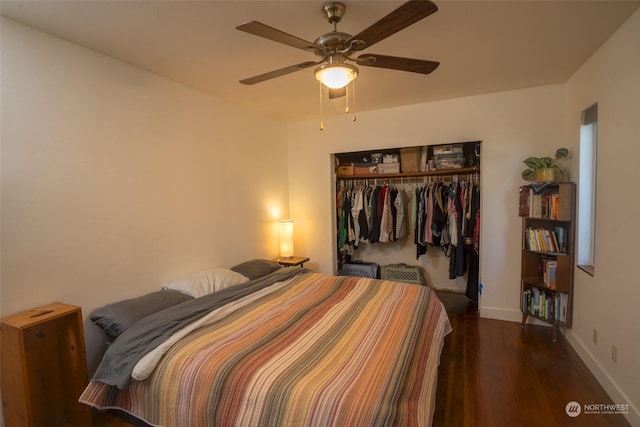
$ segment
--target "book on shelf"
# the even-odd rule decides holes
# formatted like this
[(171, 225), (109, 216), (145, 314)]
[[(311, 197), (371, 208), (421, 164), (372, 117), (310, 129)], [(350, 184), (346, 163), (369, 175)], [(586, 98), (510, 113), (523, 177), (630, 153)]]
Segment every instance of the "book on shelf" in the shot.
[(560, 247), (558, 243), (557, 236), (555, 230), (549, 234), (551, 234), (551, 236), (553, 245), (555, 250), (553, 252), (560, 253), (562, 252)]
[(542, 195), (540, 194), (533, 194), (531, 204), (530, 217), (535, 218), (542, 218)]
[(529, 227), (525, 229), (525, 234), (524, 238), (525, 242), (525, 248), (534, 251), (552, 253), (567, 253), (560, 242), (564, 243), (565, 230), (561, 227), (559, 227), (563, 237), (558, 236), (558, 226), (553, 230), (541, 228), (535, 228)]
[(554, 253), (558, 253), (559, 249), (555, 242), (558, 240), (554, 237), (555, 231), (546, 229), (544, 229), (543, 233), (547, 242), (548, 252)]
[(560, 292), (552, 292), (541, 290), (535, 287), (524, 290), (522, 296), (521, 309), (523, 313), (537, 317), (544, 320), (566, 323), (567, 319), (568, 293)]
[(557, 267), (557, 260), (546, 260), (544, 263), (544, 267), (543, 282), (548, 288), (555, 289), (556, 285)]
[(529, 227), (525, 229), (525, 248), (534, 251), (540, 251), (539, 247), (537, 237), (535, 232), (533, 228)]
[(529, 186), (521, 186), (519, 189), (519, 216), (524, 217), (531, 217), (531, 204), (530, 204), (533, 191)]
[(521, 307), (522, 314), (523, 313), (529, 314), (529, 304), (531, 293), (530, 289), (526, 289), (522, 294)]
[(542, 205), (539, 214), (535, 217), (557, 220), (559, 215), (559, 193), (552, 193), (548, 194), (542, 194)]
[(556, 226), (554, 230), (556, 237), (558, 245), (558, 250), (562, 253), (566, 253), (566, 239), (567, 231), (564, 227), (558, 226)]
[(542, 194), (542, 204), (539, 218), (550, 218), (549, 214), (550, 210), (551, 203), (550, 200), (550, 195), (546, 194)]
[(551, 196), (551, 200), (550, 213), (549, 217), (554, 220), (558, 220), (559, 216), (559, 194), (552, 194)]
[(537, 277), (539, 280), (544, 282), (545, 276), (547, 272), (547, 264), (550, 262), (556, 261), (555, 257), (548, 256), (544, 255), (540, 255), (539, 259), (538, 260), (538, 275)]
[(531, 185), (520, 186), (519, 193), (519, 216), (534, 218), (541, 218), (558, 220), (559, 216), (559, 194), (555, 192), (549, 192), (549, 189), (540, 193), (536, 193)]
[(542, 252), (546, 252), (547, 250), (542, 229), (538, 228), (537, 227), (534, 231), (536, 238), (536, 244), (538, 248), (538, 250)]
[(544, 252), (550, 252), (552, 251), (550, 247), (548, 245), (547, 234), (545, 229), (539, 228), (536, 231), (538, 235), (541, 250)]

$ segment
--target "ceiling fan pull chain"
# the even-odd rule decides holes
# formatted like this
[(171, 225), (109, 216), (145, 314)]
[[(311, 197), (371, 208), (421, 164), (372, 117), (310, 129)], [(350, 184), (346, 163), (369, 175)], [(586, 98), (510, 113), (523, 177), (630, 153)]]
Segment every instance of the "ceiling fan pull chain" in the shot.
[(347, 84), (347, 86), (345, 88), (345, 113), (349, 114), (349, 98), (350, 100), (349, 93), (349, 84)]
[(356, 115), (355, 110), (356, 110), (355, 105), (355, 99), (356, 101), (355, 94), (355, 81), (352, 81), (352, 99), (353, 119), (352, 119), (355, 123), (356, 119)]
[(324, 130), (323, 117), (323, 99), (322, 101), (323, 93), (322, 86), (323, 86), (321, 82), (319, 82), (319, 86), (320, 106), (320, 129), (321, 131)]

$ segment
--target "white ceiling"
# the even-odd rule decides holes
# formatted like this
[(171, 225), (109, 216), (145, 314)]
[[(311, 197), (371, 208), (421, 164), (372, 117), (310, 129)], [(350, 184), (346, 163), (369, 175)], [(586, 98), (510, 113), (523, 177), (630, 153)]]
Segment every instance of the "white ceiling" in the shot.
[[(60, 1), (11, 1), (1, 0), (2, 15), (244, 107), (287, 122), (319, 117), (319, 89), (311, 68), (251, 86), (237, 83), (241, 79), (316, 58), (313, 54), (235, 30), (238, 24), (254, 19), (310, 42), (332, 29), (320, 12), (323, 1)], [(363, 67), (356, 81), (356, 112), (549, 84), (565, 82), (640, 5), (640, 1), (525, 1), (461, 1), (439, 0), (436, 13), (382, 41), (363, 52), (441, 61), (440, 67), (430, 75)], [(356, 34), (401, 5), (403, 1), (347, 1), (347, 11), (337, 30), (351, 34)], [(336, 114), (345, 108), (343, 99), (324, 102), (325, 114)]]

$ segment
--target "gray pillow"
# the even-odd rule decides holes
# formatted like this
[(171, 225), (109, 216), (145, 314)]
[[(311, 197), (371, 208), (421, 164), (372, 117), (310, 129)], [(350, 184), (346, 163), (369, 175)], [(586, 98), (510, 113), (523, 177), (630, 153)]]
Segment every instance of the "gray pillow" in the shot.
[(138, 297), (121, 301), (106, 305), (93, 311), (90, 316), (91, 321), (98, 326), (103, 329), (108, 345), (129, 327), (137, 321), (149, 315), (171, 306), (172, 306), (194, 298), (178, 291), (168, 290), (162, 290)]
[(256, 259), (247, 261), (230, 268), (231, 270), (239, 273), (243, 275), (251, 280), (265, 276), (281, 268), (281, 265), (273, 261), (261, 259)]

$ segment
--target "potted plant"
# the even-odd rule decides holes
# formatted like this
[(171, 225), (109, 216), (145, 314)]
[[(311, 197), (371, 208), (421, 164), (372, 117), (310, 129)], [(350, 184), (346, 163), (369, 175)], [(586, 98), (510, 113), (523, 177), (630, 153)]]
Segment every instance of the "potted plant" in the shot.
[(560, 148), (556, 150), (554, 157), (529, 157), (523, 161), (528, 168), (522, 171), (521, 175), (523, 179), (527, 181), (548, 182), (555, 182), (563, 179), (565, 172), (566, 171), (558, 166), (558, 161), (567, 157), (569, 153), (568, 148)]

